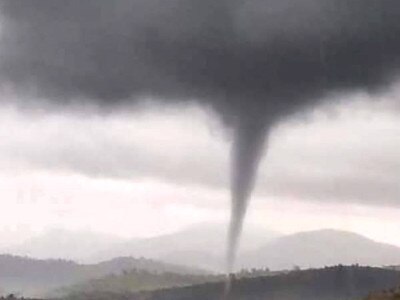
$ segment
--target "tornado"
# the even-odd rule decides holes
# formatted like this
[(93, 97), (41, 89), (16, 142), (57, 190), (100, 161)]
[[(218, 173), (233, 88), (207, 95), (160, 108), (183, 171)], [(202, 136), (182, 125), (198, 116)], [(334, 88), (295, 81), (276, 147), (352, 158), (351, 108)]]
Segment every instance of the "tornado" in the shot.
[(227, 274), (233, 272), (236, 255), (239, 245), (242, 228), (248, 205), (256, 180), (258, 167), (263, 155), (269, 129), (268, 124), (264, 119), (256, 118), (258, 119), (243, 120), (239, 123), (234, 135), (234, 139), (231, 151), (231, 215), (228, 233), (226, 264)]
[(268, 138), (275, 125), (296, 114), (306, 113), (322, 104), (340, 99), (345, 101), (347, 94), (357, 91), (380, 95), (400, 80), (400, 1), (396, 0), (188, 0), (0, 0), (0, 88), (16, 94), (18, 105), (26, 109), (31, 106), (50, 110), (67, 110), (71, 107), (92, 106), (109, 113), (116, 109), (131, 108), (149, 97), (161, 105), (176, 105), (195, 103), (213, 110), (232, 134), (231, 163), (231, 218), (228, 237), (227, 270), (232, 271), (248, 204), (257, 178), (257, 169), (265, 151)]

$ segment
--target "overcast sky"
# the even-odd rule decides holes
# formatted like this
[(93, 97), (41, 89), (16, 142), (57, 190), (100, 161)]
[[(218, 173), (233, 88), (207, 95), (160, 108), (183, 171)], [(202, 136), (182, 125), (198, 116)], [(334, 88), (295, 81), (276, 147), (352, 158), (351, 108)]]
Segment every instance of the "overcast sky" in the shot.
[[(147, 0), (125, 1), (93, 0), (1, 0), (0, 6), (0, 244), (12, 244), (53, 228), (101, 232), (125, 237), (152, 236), (181, 229), (194, 223), (209, 222), (228, 222), (232, 208), (227, 258), (229, 270), (233, 263), (243, 221), (284, 233), (323, 228), (334, 228), (355, 231), (377, 240), (400, 245), (399, 224), (400, 129), (398, 92), (400, 69), (400, 3), (395, 1), (357, 0), (345, 2), (338, 0), (262, 0), (235, 1), (227, 0)], [(265, 147), (266, 155), (259, 165)]]
[[(1, 101), (8, 104), (0, 106), (0, 235), (3, 244), (14, 243), (51, 228), (64, 228), (74, 230), (90, 230), (127, 237), (148, 236), (174, 231), (198, 222), (224, 222), (228, 220), (229, 206), (229, 135), (214, 116), (199, 107), (190, 106), (172, 107), (153, 107), (102, 114), (89, 110), (79, 113), (27, 109), (22, 111), (12, 104), (12, 96), (3, 94)], [(400, 245), (398, 230), (400, 226), (400, 186), (398, 182), (400, 171), (400, 121), (396, 106), (396, 90), (381, 99), (364, 94), (352, 94), (353, 101), (331, 107), (321, 107), (305, 116), (293, 118), (279, 125), (272, 133), (269, 150), (262, 164), (257, 185), (246, 222), (255, 224), (285, 233), (322, 228), (338, 228), (357, 232), (377, 240)]]

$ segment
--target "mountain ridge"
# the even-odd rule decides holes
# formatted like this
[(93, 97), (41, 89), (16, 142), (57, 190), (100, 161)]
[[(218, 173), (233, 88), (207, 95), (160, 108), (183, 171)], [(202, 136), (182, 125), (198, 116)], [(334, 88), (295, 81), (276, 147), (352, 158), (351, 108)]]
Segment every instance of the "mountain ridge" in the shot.
[(122, 257), (96, 264), (80, 264), (70, 260), (56, 259), (43, 260), (4, 254), (0, 256), (0, 287), (1, 293), (7, 294), (12, 293), (27, 296), (45, 296), (47, 292), (66, 286), (75, 284), (89, 280), (103, 277), (107, 275), (118, 274), (125, 271), (136, 270), (142, 270), (155, 273), (170, 272), (181, 274), (201, 274), (202, 270), (196, 270), (183, 266), (174, 265), (143, 258)]
[(283, 236), (274, 239), (255, 251), (249, 252), (242, 256), (239, 263), (243, 267), (267, 267), (273, 270), (291, 269), (296, 266), (304, 268), (308, 268), (321, 267), (342, 264), (346, 265), (355, 264), (375, 266), (392, 265), (400, 264), (400, 247), (395, 246), (390, 244), (377, 242), (360, 234), (348, 231), (332, 229), (322, 229), (311, 231), (301, 232)]

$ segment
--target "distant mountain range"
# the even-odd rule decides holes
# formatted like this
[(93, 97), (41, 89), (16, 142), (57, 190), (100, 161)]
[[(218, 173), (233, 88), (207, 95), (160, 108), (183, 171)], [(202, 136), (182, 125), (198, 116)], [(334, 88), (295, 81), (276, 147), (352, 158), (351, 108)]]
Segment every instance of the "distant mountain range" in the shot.
[[(200, 224), (178, 232), (145, 239), (134, 239), (126, 241), (109, 236), (85, 232), (77, 233), (59, 230), (53, 231), (33, 239), (19, 246), (8, 249), (8, 253), (37, 258), (60, 258), (73, 260), (86, 263), (95, 263), (119, 257), (143, 257), (178, 265), (184, 265), (216, 272), (224, 272), (224, 267), (226, 240), (226, 228), (221, 224)], [(291, 269), (297, 266), (303, 268), (328, 266), (338, 264), (357, 264), (374, 266), (391, 265), (400, 265), (400, 248), (395, 246), (376, 242), (363, 236), (350, 232), (330, 229), (296, 233), (289, 235), (283, 235), (276, 232), (249, 226), (245, 229), (238, 258), (237, 269), (267, 267), (273, 270)]]
[[(29, 240), (22, 244), (5, 249), (1, 252), (41, 259), (56, 259), (61, 258), (84, 263), (95, 263), (115, 258), (128, 256), (149, 258), (170, 263), (207, 269), (211, 271), (224, 271), (224, 258), (226, 246), (226, 224), (205, 223), (196, 225), (180, 231), (151, 238), (123, 240), (112, 236), (90, 232), (76, 232), (64, 230), (52, 230)], [(279, 236), (277, 232), (252, 226), (248, 226), (244, 229), (241, 251), (243, 253), (257, 249), (269, 241)]]
[[(238, 258), (237, 269), (246, 268), (256, 268), (267, 267), (274, 270), (292, 269), (297, 266), (301, 268), (321, 267), (342, 264), (346, 265), (355, 264), (375, 266), (392, 265), (400, 265), (400, 247), (376, 242), (361, 235), (350, 232), (330, 229), (304, 232), (284, 236), (272, 231), (253, 230), (244, 233)], [(225, 249), (225, 229), (221, 227), (205, 226), (203, 227), (195, 227), (173, 234), (152, 238), (122, 243), (99, 254), (99, 258), (105, 258), (124, 255), (142, 256), (176, 264), (201, 268), (224, 273)]]
[[(45, 235), (21, 246), (19, 251), (24, 247), (26, 252), (14, 252), (29, 254), (38, 251), (37, 256), (41, 255), (67, 257), (64, 253), (77, 255), (86, 251), (86, 259), (96, 261), (105, 260), (99, 263), (81, 264), (64, 260), (40, 260), (0, 254), (0, 294), (11, 292), (21, 292), (25, 295), (42, 295), (46, 292), (64, 286), (76, 285), (91, 280), (136, 269), (158, 274), (168, 272), (179, 274), (205, 275), (204, 269), (220, 272), (224, 272), (225, 228), (208, 225), (193, 227), (180, 232), (147, 239), (140, 239), (128, 241), (98, 242), (98, 248), (94, 242), (99, 236), (89, 236), (85, 241), (85, 235), (72, 237), (68, 234), (61, 232), (59, 236), (52, 234)], [(355, 233), (329, 229), (305, 232), (282, 236), (272, 231), (253, 230), (249, 233), (245, 233), (237, 264), (239, 268), (268, 268), (272, 270), (284, 270), (312, 268), (318, 268), (326, 266), (358, 264), (368, 266), (391, 266), (400, 265), (400, 247), (379, 243)], [(164, 277), (151, 277), (154, 285)], [(94, 249), (86, 250), (91, 242)], [(40, 249), (49, 251), (45, 255)], [(147, 257), (137, 259), (131, 257)], [(45, 246), (50, 245), (48, 250)]]
[(298, 233), (277, 238), (267, 243), (255, 251), (251, 251), (240, 257), (240, 265), (247, 268), (252, 267), (267, 267), (273, 270), (291, 269), (296, 266), (303, 268), (315, 268), (340, 264), (348, 265), (355, 264), (374, 266), (395, 265), (400, 265), (400, 248), (392, 245), (379, 243), (360, 235), (350, 232), (329, 229), (327, 230), (322, 230)]
[[(112, 248), (100, 252), (93, 257), (98, 261), (111, 258), (111, 257), (131, 255), (137, 257), (142, 256), (167, 262), (177, 264), (203, 268), (213, 271), (224, 271), (224, 259), (226, 248), (226, 227), (221, 224), (200, 224), (178, 232), (147, 239), (139, 239), (121, 243)], [(281, 235), (274, 231), (249, 226), (244, 229), (242, 240), (242, 244), (240, 252), (243, 253), (257, 249), (269, 241)]]
[(122, 257), (96, 264), (86, 265), (78, 264), (72, 261), (60, 260), (39, 260), (23, 257), (7, 255), (0, 255), (0, 295), (12, 293), (19, 294), (26, 296), (44, 296), (50, 291), (55, 290), (61, 287), (73, 285), (93, 279), (100, 278), (112, 274), (116, 275), (133, 270), (141, 270), (153, 273), (161, 273), (170, 272), (178, 274), (201, 274), (201, 271), (142, 258), (138, 259), (127, 257)]

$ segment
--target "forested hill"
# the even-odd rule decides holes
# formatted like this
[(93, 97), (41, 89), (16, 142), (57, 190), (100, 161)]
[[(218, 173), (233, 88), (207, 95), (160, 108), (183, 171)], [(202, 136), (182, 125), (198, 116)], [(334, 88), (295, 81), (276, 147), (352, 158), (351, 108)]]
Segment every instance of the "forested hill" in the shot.
[[(259, 300), (263, 299), (276, 300), (319, 300), (364, 299), (373, 291), (385, 290), (398, 285), (400, 281), (400, 273), (396, 271), (378, 268), (352, 266), (350, 267), (339, 266), (322, 269), (297, 271), (286, 274), (275, 276), (252, 278), (246, 278), (233, 280), (231, 292), (228, 299), (231, 300)], [(129, 295), (104, 294), (100, 297), (92, 298), (98, 300), (118, 299), (141, 300), (220, 300), (224, 289), (224, 283), (209, 283), (200, 285), (182, 288), (160, 290), (153, 292), (145, 292)], [(85, 295), (87, 300), (91, 298), (87, 295)]]
[(202, 275), (180, 274), (168, 272), (161, 273), (157, 273), (141, 270), (131, 270), (119, 275), (109, 275), (99, 279), (93, 279), (87, 282), (60, 289), (53, 294), (57, 296), (69, 295), (69, 298), (82, 298), (86, 295), (92, 295), (93, 298), (100, 297), (105, 294), (113, 293), (118, 294), (127, 294), (139, 291), (157, 290), (165, 288), (189, 286), (203, 283), (214, 282), (222, 282), (226, 277), (222, 275)]
[(400, 283), (399, 285), (393, 288), (377, 292), (373, 292), (364, 300), (399, 300), (400, 298)]
[[(229, 297), (225, 298), (231, 300), (349, 300), (394, 300), (399, 295), (394, 292), (390, 293), (386, 291), (397, 291), (392, 288), (400, 285), (400, 271), (379, 268), (352, 266), (337, 266), (320, 269), (313, 269), (301, 271), (293, 271), (289, 273), (270, 276), (251, 277), (237, 278), (233, 277)], [(190, 285), (185, 287), (167, 288), (154, 291), (144, 291), (133, 293), (128, 290), (116, 293), (111, 289), (78, 292), (64, 298), (63, 300), (196, 300), (221, 300), (225, 287), (225, 281), (204, 283), (190, 286), (202, 276), (184, 275), (163, 276), (159, 278), (157, 274), (146, 273), (152, 278), (144, 278), (142, 273), (138, 278), (134, 273), (126, 273), (120, 278), (132, 279), (140, 285), (136, 278), (145, 279), (145, 284), (172, 286)], [(103, 278), (101, 284), (107, 284), (108, 280), (119, 277), (111, 276)]]
[(201, 271), (147, 259), (139, 258), (123, 257), (104, 262), (98, 264), (86, 265), (78, 264), (72, 261), (60, 260), (39, 260), (23, 257), (7, 255), (0, 255), (0, 294), (7, 294), (14, 293), (28, 297), (41, 297), (47, 295), (48, 292), (58, 288), (67, 286), (106, 276), (110, 274), (120, 274), (125, 271), (136, 270), (142, 270), (155, 273), (160, 272), (171, 272), (179, 274), (191, 274), (201, 272)]

